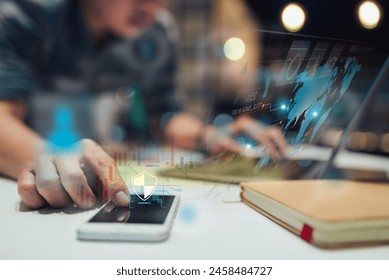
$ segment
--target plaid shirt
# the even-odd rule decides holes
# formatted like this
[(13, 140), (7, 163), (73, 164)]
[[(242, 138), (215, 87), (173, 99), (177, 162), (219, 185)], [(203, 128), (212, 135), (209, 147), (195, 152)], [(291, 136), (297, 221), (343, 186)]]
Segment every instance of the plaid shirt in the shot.
[[(38, 92), (65, 95), (83, 93), (93, 97), (103, 93), (115, 93), (120, 88), (136, 88), (141, 102), (136, 105), (142, 104), (149, 121), (155, 117), (159, 118), (166, 113), (174, 113), (181, 110), (175, 95), (176, 49), (175, 42), (174, 24), (166, 12), (160, 14), (155, 24), (143, 32), (139, 37), (124, 39), (109, 35), (103, 44), (97, 46), (89, 34), (79, 7), (77, 1), (73, 0), (0, 0), (0, 99), (29, 101)], [(129, 119), (134, 115), (128, 114)], [(150, 129), (149, 125), (143, 129)]]

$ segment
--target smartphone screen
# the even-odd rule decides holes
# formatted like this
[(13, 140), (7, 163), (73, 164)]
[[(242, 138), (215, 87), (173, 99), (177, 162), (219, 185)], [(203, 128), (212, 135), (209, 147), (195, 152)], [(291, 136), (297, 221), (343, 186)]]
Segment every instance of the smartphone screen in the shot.
[(169, 212), (175, 196), (157, 195), (152, 196), (145, 201), (141, 200), (137, 195), (131, 195), (131, 207), (120, 207), (112, 202), (107, 203), (88, 223), (115, 223), (150, 224), (163, 224)]

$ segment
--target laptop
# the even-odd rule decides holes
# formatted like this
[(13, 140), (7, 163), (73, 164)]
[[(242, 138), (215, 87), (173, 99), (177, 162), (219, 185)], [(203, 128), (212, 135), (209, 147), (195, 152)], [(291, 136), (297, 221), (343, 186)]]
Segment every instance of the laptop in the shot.
[[(262, 57), (258, 72), (256, 88), (237, 97), (229, 113), (231, 117), (237, 117), (241, 114), (248, 114), (252, 117), (269, 125), (278, 125), (284, 132), (285, 137), (292, 146), (287, 159), (274, 162), (250, 139), (238, 134), (237, 140), (246, 146), (257, 149), (259, 155), (248, 158), (244, 155), (229, 153), (222, 153), (197, 164), (179, 166), (163, 172), (165, 176), (233, 183), (257, 180), (265, 180), (323, 178), (342, 178), (362, 180), (388, 181), (386, 172), (367, 170), (334, 168), (333, 162), (340, 151), (344, 151), (349, 134), (354, 131), (364, 113), (369, 107), (388, 73), (388, 62), (382, 66), (386, 56), (378, 54), (373, 44), (359, 42), (260, 30), (263, 40), (261, 45)], [(341, 127), (344, 132), (335, 149), (316, 147), (318, 139), (334, 124)]]

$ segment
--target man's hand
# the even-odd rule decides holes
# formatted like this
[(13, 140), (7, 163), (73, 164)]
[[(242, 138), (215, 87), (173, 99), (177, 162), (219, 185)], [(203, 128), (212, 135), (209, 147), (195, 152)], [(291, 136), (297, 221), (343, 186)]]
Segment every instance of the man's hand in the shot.
[(114, 164), (114, 160), (97, 144), (93, 140), (85, 139), (79, 142), (80, 150), (78, 154), (56, 154), (52, 155), (46, 154), (40, 155), (34, 162), (30, 168), (23, 171), (18, 178), (18, 192), (24, 202), (28, 207), (36, 209), (44, 206), (46, 203), (55, 208), (62, 208), (75, 203), (79, 208), (90, 208), (94, 206), (97, 198), (92, 188), (88, 184), (86, 176), (82, 167), (87, 164), (103, 183), (103, 191), (107, 197), (121, 206), (128, 206), (130, 203), (130, 196), (125, 183), (121, 177), (117, 168)]
[(243, 153), (243, 147), (233, 139), (233, 135), (245, 134), (257, 142), (264, 146), (266, 150), (272, 159), (276, 160), (286, 156), (288, 145), (280, 128), (272, 126), (266, 126), (251, 118), (246, 116), (242, 116), (232, 123), (222, 128), (216, 128), (211, 126), (207, 126), (203, 134), (203, 141), (206, 148), (211, 153), (216, 154), (225, 151), (230, 151), (239, 153)]

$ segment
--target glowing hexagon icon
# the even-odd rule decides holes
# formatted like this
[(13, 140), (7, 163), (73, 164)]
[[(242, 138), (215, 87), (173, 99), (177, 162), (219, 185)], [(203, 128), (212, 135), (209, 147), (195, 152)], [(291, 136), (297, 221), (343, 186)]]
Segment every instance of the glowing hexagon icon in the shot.
[(145, 171), (142, 171), (141, 173), (131, 178), (132, 183), (135, 194), (142, 200), (145, 201), (153, 194), (156, 188), (157, 182), (157, 177), (152, 175)]

